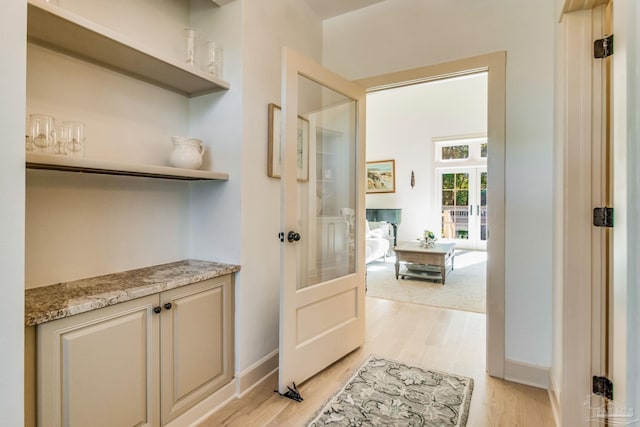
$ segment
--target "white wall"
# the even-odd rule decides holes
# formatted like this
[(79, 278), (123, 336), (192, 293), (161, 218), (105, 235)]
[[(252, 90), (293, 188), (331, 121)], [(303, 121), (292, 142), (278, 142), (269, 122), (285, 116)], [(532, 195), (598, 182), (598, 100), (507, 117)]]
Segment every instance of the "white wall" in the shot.
[(19, 0), (4, 1), (0, 22), (2, 77), (0, 81), (0, 127), (3, 131), (2, 152), (0, 159), (0, 237), (0, 269), (2, 276), (0, 287), (2, 291), (3, 307), (0, 311), (0, 346), (2, 350), (0, 354), (0, 412), (3, 426), (24, 426), (24, 381), (23, 376), (24, 354), (24, 160), (24, 128), (26, 48), (25, 44), (26, 20), (26, 2)]
[(243, 135), (242, 236), (242, 277), (243, 285), (238, 294), (239, 317), (238, 342), (238, 368), (242, 370), (277, 348), (279, 341), (278, 323), (279, 309), (279, 269), (280, 243), (277, 237), (280, 227), (280, 180), (267, 177), (267, 107), (269, 103), (280, 104), (281, 76), (281, 52), (283, 46), (288, 46), (318, 61), (321, 56), (322, 29), (320, 21), (303, 2), (294, 0), (280, 0), (266, 2), (262, 0), (243, 0), (243, 56), (244, 60)]
[(506, 196), (506, 359), (550, 367), (552, 338), (551, 327), (552, 214), (553, 104), (554, 27), (556, 19), (552, 2), (545, 2), (488, 0), (483, 2), (437, 0), (433, 1), (385, 1), (355, 12), (325, 21), (324, 30), (323, 61), (325, 65), (351, 79), (356, 79), (503, 50), (507, 50)]
[(231, 174), (230, 181), (211, 190), (205, 184), (192, 186), (190, 256), (240, 263), (242, 269), (236, 280), (236, 371), (241, 372), (278, 348), (279, 276), (280, 241), (276, 238), (280, 227), (280, 180), (267, 177), (267, 108), (269, 103), (280, 104), (281, 48), (287, 45), (319, 61), (321, 54), (321, 23), (302, 1), (290, 0), (265, 1), (260, 0), (237, 0), (214, 12), (220, 16), (213, 22), (219, 26), (207, 30), (224, 45), (225, 77), (233, 87), (225, 94), (214, 94), (191, 101), (192, 132), (212, 137), (212, 163)]
[(640, 73), (639, 69), (640, 47), (638, 40), (640, 33), (640, 9), (635, 1), (624, 0), (615, 3), (613, 9), (613, 20), (617, 46), (613, 59), (613, 148), (613, 169), (615, 226), (613, 232), (613, 303), (612, 312), (613, 332), (612, 379), (616, 387), (615, 400), (620, 407), (632, 409), (636, 419), (640, 405), (640, 383), (637, 378), (640, 373), (640, 334), (637, 326), (640, 319), (640, 298), (638, 272), (638, 263), (640, 259), (640, 245), (637, 238), (639, 231), (637, 219), (640, 214), (640, 192), (638, 163), (640, 159), (640, 151), (637, 146), (640, 135), (640, 121), (638, 115), (640, 88)]
[[(396, 172), (396, 193), (366, 194), (366, 208), (402, 208), (402, 222), (398, 229), (398, 240), (413, 240), (426, 229), (437, 231), (441, 229), (440, 218), (437, 208), (439, 204), (435, 166), (435, 145), (432, 138), (487, 133), (487, 74), (462, 77), (370, 93), (367, 97), (367, 161), (394, 159)], [(414, 171), (416, 186), (412, 189), (410, 184), (411, 171)]]

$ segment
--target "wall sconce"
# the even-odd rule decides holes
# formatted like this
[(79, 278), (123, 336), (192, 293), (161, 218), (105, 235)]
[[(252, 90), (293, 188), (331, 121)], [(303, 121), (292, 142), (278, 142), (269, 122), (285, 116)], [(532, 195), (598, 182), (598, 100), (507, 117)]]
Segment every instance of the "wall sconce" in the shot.
[(413, 169), (411, 172), (411, 177), (410, 184), (412, 189), (414, 188), (415, 184), (415, 177)]

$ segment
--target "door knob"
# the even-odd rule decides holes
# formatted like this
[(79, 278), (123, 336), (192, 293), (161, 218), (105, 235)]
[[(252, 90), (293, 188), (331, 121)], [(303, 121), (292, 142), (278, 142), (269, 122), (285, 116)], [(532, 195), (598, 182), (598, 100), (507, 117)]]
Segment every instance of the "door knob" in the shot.
[(294, 231), (289, 231), (287, 236), (287, 240), (290, 242), (299, 241), (301, 237), (300, 234)]

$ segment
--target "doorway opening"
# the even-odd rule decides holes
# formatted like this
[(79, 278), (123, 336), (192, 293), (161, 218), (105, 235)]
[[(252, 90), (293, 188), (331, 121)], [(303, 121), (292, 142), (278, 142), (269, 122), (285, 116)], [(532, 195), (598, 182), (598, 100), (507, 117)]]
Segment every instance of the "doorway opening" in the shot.
[[(398, 231), (393, 236), (401, 256), (391, 248), (385, 258), (367, 257), (367, 296), (480, 313), (486, 313), (487, 151), (487, 72), (473, 74), (378, 91), (367, 95), (367, 160), (370, 164), (390, 158), (395, 164), (396, 183), (394, 193), (367, 193), (367, 212), (371, 231)], [(446, 262), (445, 270), (420, 263), (418, 257), (424, 261), (432, 255), (421, 255), (415, 251), (405, 252), (414, 244), (421, 252), (426, 243), (415, 243), (426, 233), (433, 233), (433, 250), (453, 250), (450, 262)], [(394, 221), (382, 216), (397, 227), (393, 228), (380, 221), (380, 213), (393, 210), (403, 213)], [(366, 239), (367, 248), (379, 239), (372, 235)], [(397, 135), (393, 145), (387, 142), (392, 135)], [(402, 182), (406, 176), (413, 176), (412, 182)], [(374, 221), (369, 213), (378, 213)]]
[[(506, 83), (505, 68), (505, 52), (491, 54), (359, 80), (357, 83), (366, 88), (369, 94), (393, 88), (401, 88), (428, 82), (442, 82), (453, 77), (466, 78), (480, 74), (486, 75), (487, 108), (485, 121), (487, 150), (488, 156), (486, 164), (486, 181), (485, 196), (490, 206), (485, 212), (485, 238), (487, 252), (491, 254), (487, 261), (486, 279), (487, 317), (486, 349), (487, 353), (487, 371), (491, 376), (504, 378), (505, 346), (505, 325), (504, 321), (505, 307), (504, 273), (505, 243), (504, 237), (505, 157), (505, 89)], [(411, 186), (409, 192), (426, 180), (417, 174), (418, 167), (407, 171), (396, 170), (397, 188)], [(397, 236), (401, 240), (416, 239), (416, 230), (421, 230), (423, 226), (406, 224), (404, 212)], [(442, 230), (442, 209), (430, 210), (428, 230)], [(398, 153), (403, 128), (400, 124), (395, 135), (389, 137), (388, 144)], [(378, 157), (389, 157), (387, 153), (372, 153), (368, 150), (367, 161), (386, 160)], [(436, 199), (437, 184), (431, 182), (432, 202)], [(388, 202), (393, 198), (392, 194), (378, 195), (383, 201)], [(376, 119), (369, 110), (367, 114), (367, 125)], [(465, 108), (464, 99), (458, 102), (459, 108)], [(461, 131), (471, 133), (477, 130)], [(368, 129), (368, 138), (372, 135)], [(437, 204), (440, 208), (442, 200)], [(370, 207), (369, 200), (366, 208)]]

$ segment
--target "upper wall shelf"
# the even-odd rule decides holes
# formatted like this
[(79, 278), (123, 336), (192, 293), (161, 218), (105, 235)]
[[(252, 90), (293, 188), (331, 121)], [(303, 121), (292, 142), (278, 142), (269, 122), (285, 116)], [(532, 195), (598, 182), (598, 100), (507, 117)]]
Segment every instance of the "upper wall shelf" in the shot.
[(229, 175), (225, 173), (185, 169), (164, 166), (146, 165), (137, 165), (101, 160), (34, 153), (26, 152), (26, 167), (32, 169), (40, 169), (99, 174), (134, 176), (169, 179), (184, 180), (229, 180)]
[(118, 33), (70, 12), (40, 0), (28, 0), (27, 38), (29, 42), (102, 66), (186, 96), (192, 97), (229, 89), (229, 83), (218, 79), (200, 70), (188, 67), (178, 61), (157, 54), (148, 48)]

